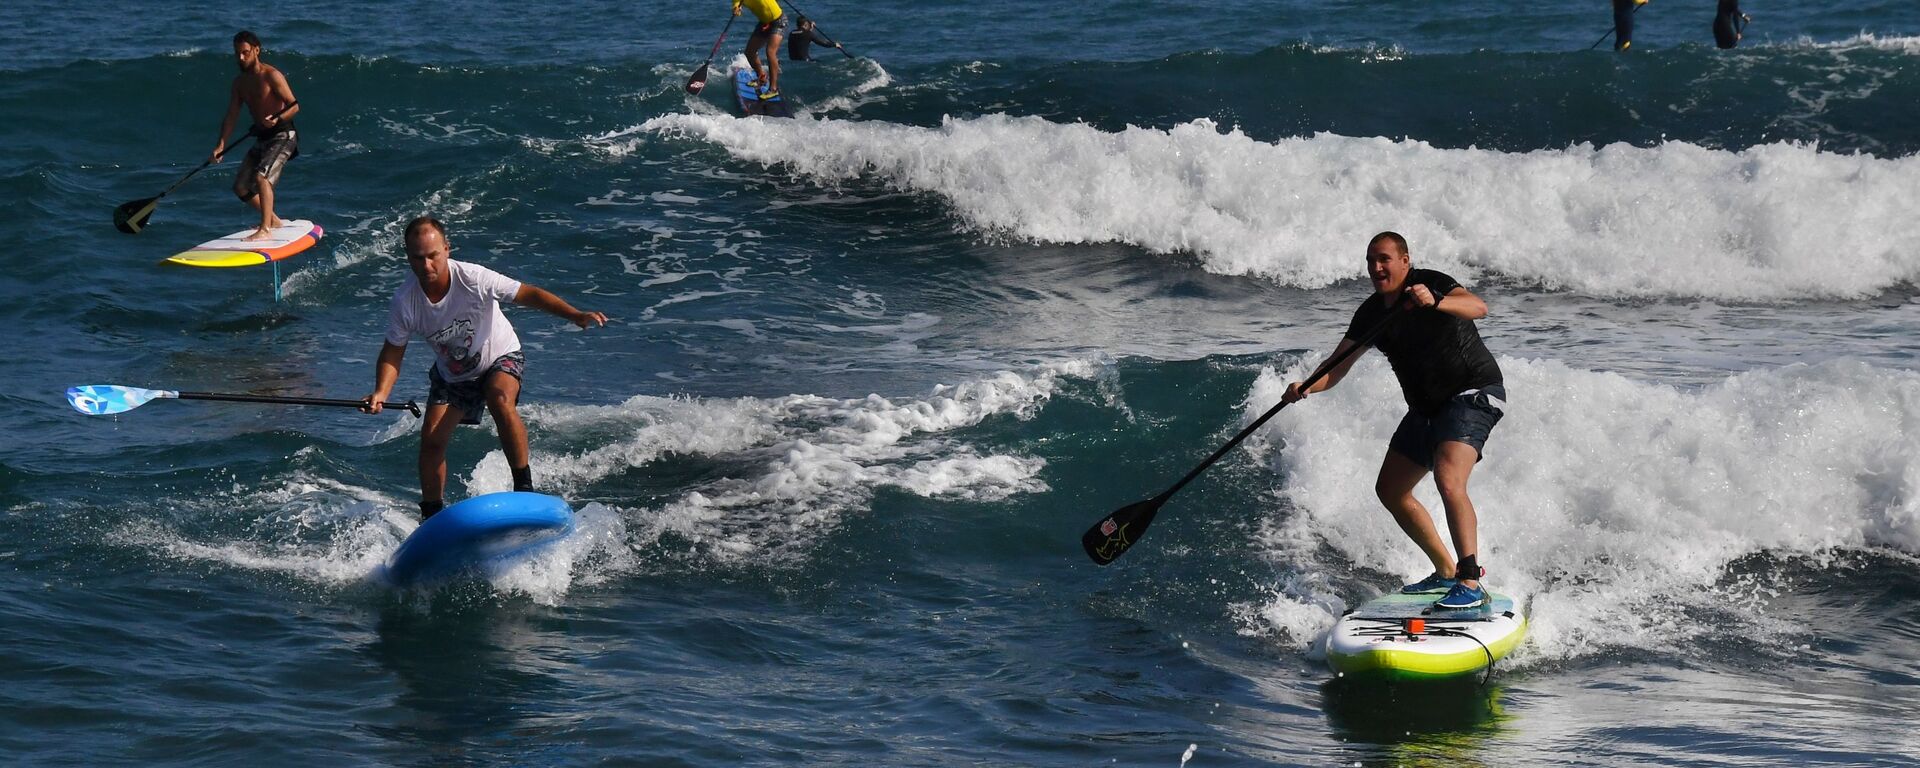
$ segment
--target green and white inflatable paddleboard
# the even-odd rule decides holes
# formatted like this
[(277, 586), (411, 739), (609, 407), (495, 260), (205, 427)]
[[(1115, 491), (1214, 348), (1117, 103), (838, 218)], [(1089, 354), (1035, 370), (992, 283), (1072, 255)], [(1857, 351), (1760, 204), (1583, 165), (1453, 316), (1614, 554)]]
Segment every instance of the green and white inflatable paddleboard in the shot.
[(1407, 595), (1395, 592), (1368, 601), (1340, 618), (1326, 640), (1326, 658), (1335, 673), (1393, 681), (1441, 680), (1477, 674), (1508, 654), (1525, 636), (1527, 620), (1510, 597), (1490, 592), (1488, 604), (1474, 609), (1451, 610), (1433, 607), (1440, 594)]

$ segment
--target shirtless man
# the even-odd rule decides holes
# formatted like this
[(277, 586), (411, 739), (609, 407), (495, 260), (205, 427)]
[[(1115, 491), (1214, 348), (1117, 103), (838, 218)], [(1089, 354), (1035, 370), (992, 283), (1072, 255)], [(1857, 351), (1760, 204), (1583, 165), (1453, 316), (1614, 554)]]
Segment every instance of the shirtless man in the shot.
[(285, 223), (274, 213), (275, 185), (286, 163), (298, 154), (297, 137), (292, 118), (300, 109), (283, 73), (260, 60), (261, 42), (253, 32), (242, 30), (233, 37), (233, 49), (239, 73), (231, 82), (229, 103), (220, 128), (219, 140), (211, 156), (211, 162), (219, 163), (227, 149), (226, 138), (234, 128), (240, 107), (244, 102), (253, 119), (252, 134), (259, 137), (242, 162), (233, 187), (236, 195), (260, 211), (260, 224), (247, 240), (268, 239), (273, 229)]

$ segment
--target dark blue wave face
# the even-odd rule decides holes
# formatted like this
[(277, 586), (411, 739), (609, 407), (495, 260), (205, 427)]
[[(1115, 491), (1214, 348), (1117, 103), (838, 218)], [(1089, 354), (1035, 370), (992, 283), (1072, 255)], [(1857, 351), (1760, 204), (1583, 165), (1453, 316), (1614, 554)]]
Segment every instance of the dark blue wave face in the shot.
[(1083, 121), (1110, 131), (1130, 125), (1166, 127), (1202, 116), (1265, 140), (1324, 132), (1352, 136), (1414, 137), (1437, 145), (1514, 151), (1621, 142), (1644, 146), (1672, 140), (1731, 150), (1780, 141), (1816, 143), (1834, 151), (1898, 157), (1920, 150), (1920, 129), (1886, 105), (1920, 98), (1920, 77), (1911, 65), (1915, 52), (1856, 44), (1840, 48), (1790, 46), (1723, 52), (1697, 45), (1624, 57), (1534, 52), (1431, 53), (1392, 48), (1333, 49), (1299, 43), (1250, 53), (1189, 53), (1138, 63), (1083, 62), (1061, 67), (1040, 59), (1013, 60), (987, 67), (955, 66), (905, 74), (902, 79), (936, 78), (943, 87), (913, 92), (861, 111), (864, 117), (925, 124), (943, 114), (1028, 113), (1064, 122)]
[[(1912, 255), (1920, 3), (1761, 6), (1740, 50), (1711, 48), (1707, 4), (1657, 0), (1639, 13), (1634, 55), (1585, 50), (1611, 24), (1603, 4), (1221, 2), (802, 3), (860, 59), (829, 52), (782, 75), (800, 120), (740, 121), (723, 87), (689, 100), (681, 88), (725, 23), (728, 3), (279, 2), (135, 8), (27, 1), (0, 16), (0, 438), (0, 705), (0, 761), (25, 764), (186, 761), (569, 764), (1138, 764), (1868, 762), (1904, 752), (1916, 695), (1920, 342)], [(1429, 568), (1373, 498), (1372, 479), (1404, 406), (1385, 362), (1369, 354), (1338, 388), (1291, 407), (1175, 497), (1140, 544), (1109, 569), (1086, 563), (1078, 537), (1110, 510), (1162, 491), (1324, 359), (1371, 288), (1360, 278), (1367, 236), (1416, 226), (1416, 264), (1447, 264), (1493, 307), (1481, 325), (1513, 400), (1473, 478), (1489, 584), (1527, 600), (1533, 635), (1483, 686), (1387, 691), (1332, 680), (1316, 645), (1338, 612)], [(399, 231), (420, 213), (447, 220), (453, 251), (614, 318), (589, 332), (524, 307), (507, 309), (529, 357), (523, 400), (537, 484), (576, 505), (579, 536), (498, 578), (432, 592), (396, 592), (367, 580), (415, 523), (417, 424), (405, 415), (164, 400), (109, 418), (73, 413), (59, 393), (81, 383), (355, 399), (369, 390), (391, 295), (405, 277)], [(114, 204), (156, 194), (206, 158), (233, 73), (227, 37), (252, 27), (301, 99), (302, 154), (282, 177), (280, 211), (326, 227), (320, 246), (273, 269), (162, 269), (164, 256), (251, 223), (225, 162), (179, 187), (138, 236), (111, 229)], [(454, 499), (509, 487), (494, 430), (459, 430), (448, 463)], [(412, 344), (395, 395), (423, 398), (429, 351)], [(714, 62), (720, 78), (746, 39), (739, 23)]]

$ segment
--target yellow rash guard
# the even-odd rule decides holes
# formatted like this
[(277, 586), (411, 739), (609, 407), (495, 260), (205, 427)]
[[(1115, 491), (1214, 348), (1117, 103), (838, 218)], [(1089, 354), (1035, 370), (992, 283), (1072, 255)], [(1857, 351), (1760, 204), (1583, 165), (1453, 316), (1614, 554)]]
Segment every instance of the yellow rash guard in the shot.
[(777, 0), (734, 0), (732, 8), (737, 9), (743, 6), (750, 10), (761, 23), (768, 23), (780, 17), (782, 12)]

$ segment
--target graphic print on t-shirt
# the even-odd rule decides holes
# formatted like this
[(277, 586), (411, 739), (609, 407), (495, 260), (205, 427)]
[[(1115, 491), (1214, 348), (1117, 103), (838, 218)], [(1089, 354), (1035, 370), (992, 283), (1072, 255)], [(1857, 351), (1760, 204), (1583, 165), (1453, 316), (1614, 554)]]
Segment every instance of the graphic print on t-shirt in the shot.
[(471, 372), (486, 361), (479, 360), (475, 348), (474, 323), (468, 319), (461, 319), (448, 326), (426, 337), (446, 366), (449, 378), (458, 379)]

